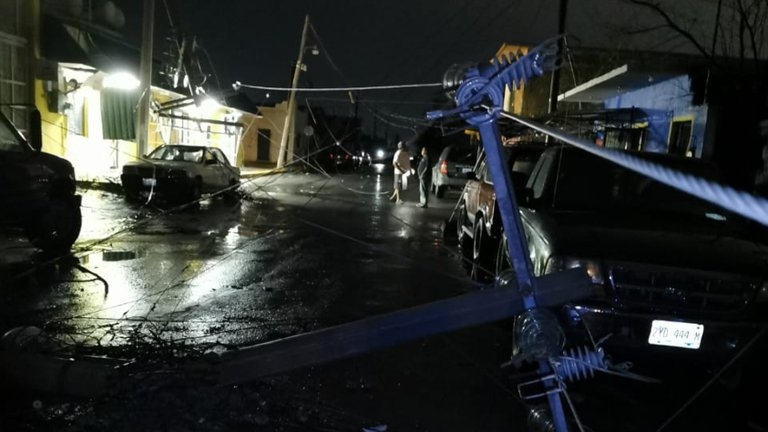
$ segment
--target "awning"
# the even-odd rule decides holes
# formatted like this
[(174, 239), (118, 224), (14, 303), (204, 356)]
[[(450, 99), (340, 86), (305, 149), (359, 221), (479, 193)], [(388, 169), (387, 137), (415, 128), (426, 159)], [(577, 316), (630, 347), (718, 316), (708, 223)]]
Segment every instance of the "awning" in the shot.
[[(140, 49), (124, 41), (119, 35), (86, 22), (43, 14), (41, 25), (41, 54), (44, 59), (60, 63), (71, 63), (87, 65), (108, 73), (121, 71), (127, 71), (138, 75), (140, 64)], [(160, 62), (153, 58), (153, 83), (161, 83), (159, 71)]]
[(590, 80), (570, 90), (558, 95), (558, 102), (565, 102), (600, 103), (627, 92), (646, 87), (654, 83), (664, 81), (681, 75), (681, 72), (671, 71), (653, 71), (626, 64), (607, 73)]

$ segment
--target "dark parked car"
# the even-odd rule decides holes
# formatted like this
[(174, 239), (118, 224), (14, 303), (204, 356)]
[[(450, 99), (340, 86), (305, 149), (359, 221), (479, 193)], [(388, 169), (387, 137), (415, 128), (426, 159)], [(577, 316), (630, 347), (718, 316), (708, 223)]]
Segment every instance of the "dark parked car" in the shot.
[(127, 198), (132, 200), (139, 199), (150, 192), (167, 200), (174, 199), (192, 201), (198, 200), (203, 193), (221, 193), (225, 196), (234, 196), (237, 192), (237, 186), (240, 182), (240, 170), (232, 165), (220, 149), (213, 147), (182, 145), (162, 145), (140, 160), (127, 163), (123, 166), (121, 177), (122, 186)]
[(440, 154), (435, 164), (432, 169), (432, 181), (431, 188), (433, 192), (438, 198), (442, 198), (447, 190), (462, 190), (467, 180), (467, 174), (472, 172), (474, 166), (477, 159), (478, 146), (465, 144), (453, 144), (445, 147)]
[(72, 164), (64, 159), (41, 151), (41, 138), (39, 134), (39, 118), (36, 113), (31, 120), (33, 133), (29, 142), (1, 112), (0, 115), (0, 221), (4, 232), (20, 228), (30, 240), (33, 245), (47, 254), (61, 255), (69, 252), (80, 233), (81, 225), (81, 197), (76, 192), (75, 174)]
[[(755, 240), (755, 224), (711, 204), (576, 148), (548, 147), (537, 162), (525, 186), (517, 188), (521, 216), (535, 275), (541, 275), (576, 266), (586, 269), (593, 282), (593, 296), (559, 310), (567, 334), (586, 344), (606, 338), (604, 346), (622, 347), (622, 353), (634, 352), (633, 361), (664, 364), (656, 373), (699, 369), (714, 370), (736, 354), (768, 319), (768, 246)], [(717, 169), (706, 161), (663, 154), (633, 153), (638, 157), (704, 178), (717, 179)], [(469, 238), (477, 234), (483, 237), (481, 255), (496, 250), (496, 272), (510, 266), (503, 233), (476, 229), (462, 231)], [(490, 261), (487, 256), (481, 256), (483, 263)]]
[[(496, 249), (502, 228), (495, 200), (495, 194), (484, 152), (482, 150), (475, 170), (465, 174), (467, 180), (456, 209), (457, 235), (461, 251), (466, 258), (462, 261), (474, 280), (489, 281), (495, 269)], [(505, 148), (508, 159), (508, 168), (515, 184), (524, 186), (546, 144), (541, 142), (521, 142)]]
[(343, 172), (350, 171), (355, 168), (355, 164), (354, 155), (344, 147), (338, 146), (333, 149), (330, 153), (329, 156), (331, 160), (331, 164), (332, 168), (339, 172)]
[(353, 161), (354, 169), (360, 169), (370, 167), (372, 164), (372, 160), (371, 156), (367, 151), (362, 150), (353, 156)]

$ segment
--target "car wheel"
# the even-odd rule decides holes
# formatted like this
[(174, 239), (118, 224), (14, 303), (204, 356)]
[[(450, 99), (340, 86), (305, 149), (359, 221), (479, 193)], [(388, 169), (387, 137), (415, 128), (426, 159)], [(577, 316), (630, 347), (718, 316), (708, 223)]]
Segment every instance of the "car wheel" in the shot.
[(445, 195), (445, 192), (446, 186), (436, 186), (436, 191), (435, 193), (436, 197), (441, 198)]
[(126, 201), (133, 203), (139, 202), (141, 198), (140, 193), (136, 191), (130, 189), (124, 188), (124, 193)]
[(493, 280), (493, 270), (492, 266), (494, 265), (497, 251), (497, 244), (492, 237), (486, 234), (484, 227), (484, 222), (482, 217), (478, 217), (475, 221), (473, 232), (471, 267), (470, 274), (471, 279), (478, 282), (487, 283)]
[(467, 223), (467, 219), (466, 208), (463, 200), (458, 207), (456, 211), (456, 236), (459, 246), (466, 235), (464, 229)]
[(468, 272), (471, 270), (472, 251), (472, 238), (464, 232), (463, 227), (466, 223), (466, 211), (463, 202), (458, 208), (456, 214), (456, 236), (459, 254), (461, 261), (462, 268)]
[(239, 182), (234, 179), (230, 179), (229, 183), (228, 190), (223, 194), (225, 199), (234, 201), (239, 198), (238, 192), (239, 194)]
[(47, 210), (32, 221), (25, 229), (26, 234), (32, 244), (43, 251), (46, 255), (59, 256), (69, 253), (73, 244), (79, 236), (82, 224), (82, 216), (79, 204), (75, 199), (63, 198), (53, 198)]
[(190, 188), (189, 197), (190, 201), (195, 202), (201, 198), (202, 194), (202, 180), (198, 178), (194, 180)]
[(497, 252), (495, 258), (495, 266), (494, 266), (496, 275), (498, 275), (507, 269), (511, 268), (511, 262), (510, 257), (508, 251), (508, 246), (506, 234), (502, 233), (501, 235), (501, 239), (498, 244)]

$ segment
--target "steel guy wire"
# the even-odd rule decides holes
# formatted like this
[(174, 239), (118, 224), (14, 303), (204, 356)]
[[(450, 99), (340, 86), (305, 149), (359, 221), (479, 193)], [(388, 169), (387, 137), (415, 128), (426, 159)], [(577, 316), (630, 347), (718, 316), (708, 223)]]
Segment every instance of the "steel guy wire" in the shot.
[(729, 368), (754, 345), (755, 342), (767, 332), (768, 326), (763, 326), (760, 331), (755, 334), (723, 367), (719, 370), (698, 390), (674, 413), (655, 431), (660, 432), (668, 426), (686, 409), (700, 396)]
[[(768, 226), (768, 200), (745, 192), (685, 173), (673, 170), (660, 165), (643, 160), (620, 150), (600, 147), (584, 139), (578, 138), (541, 124), (506, 112), (501, 112), (501, 115), (600, 157), (611, 161), (630, 170), (643, 174), (655, 180), (697, 197), (762, 224)], [(484, 105), (485, 109), (492, 110)]]

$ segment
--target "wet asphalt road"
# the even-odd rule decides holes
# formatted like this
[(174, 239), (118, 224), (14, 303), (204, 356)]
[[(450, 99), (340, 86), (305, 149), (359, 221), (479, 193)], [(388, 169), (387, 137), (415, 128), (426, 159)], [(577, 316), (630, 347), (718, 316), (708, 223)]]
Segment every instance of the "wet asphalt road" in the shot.
[[(84, 227), (73, 259), (44, 265), (30, 249), (17, 245), (3, 251), (1, 329), (33, 325), (44, 329), (62, 353), (100, 355), (162, 363), (218, 352), (343, 323), (476, 290), (462, 270), (454, 247), (443, 242), (440, 226), (451, 213), (457, 195), (449, 193), (445, 199), (433, 199), (428, 209), (416, 208), (417, 188), (407, 190), (403, 206), (388, 201), (392, 180), (389, 172), (368, 171), (330, 176), (294, 172), (254, 178), (242, 186), (243, 199), (235, 201), (213, 197), (187, 208), (128, 204), (119, 193), (93, 189), (83, 190)], [(134, 400), (146, 397), (136, 389), (124, 390), (115, 400), (101, 401), (92, 412), (60, 408), (69, 398), (53, 395), (27, 394), (12, 419), (27, 428), (56, 425), (55, 430), (356, 430), (384, 424), (391, 431), (503, 431), (524, 430), (526, 411), (514, 385), (522, 378), (513, 370), (499, 368), (511, 352), (510, 323), (497, 323), (412, 342), (364, 355), (307, 368), (223, 391), (184, 377), (185, 393), (156, 391), (152, 397), (191, 407), (200, 413), (180, 415), (156, 402), (151, 409)], [(685, 376), (657, 387), (617, 377), (603, 376), (570, 386), (573, 402), (590, 430), (657, 430), (704, 382)], [(664, 430), (719, 430), (723, 419), (744, 393), (726, 393), (716, 384)], [(41, 401), (53, 411), (31, 410), (27, 399)], [(128, 405), (144, 414), (114, 416)], [(101, 428), (84, 428), (96, 416), (105, 419)], [(743, 422), (727, 430), (741, 430)]]

